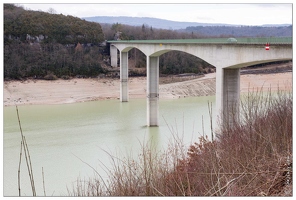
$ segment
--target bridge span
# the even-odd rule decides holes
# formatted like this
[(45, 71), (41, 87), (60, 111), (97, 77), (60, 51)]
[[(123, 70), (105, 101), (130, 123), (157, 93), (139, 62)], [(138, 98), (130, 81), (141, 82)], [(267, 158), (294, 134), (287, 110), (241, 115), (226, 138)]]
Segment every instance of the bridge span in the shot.
[[(146, 55), (147, 85), (147, 126), (159, 126), (159, 107), (158, 103), (159, 97), (159, 56), (167, 52), (176, 50), (191, 54), (207, 62), (216, 67), (216, 110), (223, 123), (230, 124), (239, 117), (240, 85), (240, 68), (252, 65), (277, 61), (292, 60), (292, 37), (283, 37), (281, 38), (237, 38), (233, 40), (227, 40), (227, 38), (203, 39), (189, 39), (167, 40), (126, 40), (108, 41), (110, 45), (111, 66), (117, 66), (117, 49), (120, 53), (120, 99), (123, 103), (128, 101), (128, 51), (136, 47)], [(269, 51), (264, 47), (269, 43)]]

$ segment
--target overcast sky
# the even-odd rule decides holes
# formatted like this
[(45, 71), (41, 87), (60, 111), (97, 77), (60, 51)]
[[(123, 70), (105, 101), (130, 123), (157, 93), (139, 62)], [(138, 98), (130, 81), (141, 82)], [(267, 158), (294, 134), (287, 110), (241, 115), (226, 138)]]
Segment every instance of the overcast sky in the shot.
[[(107, 1), (109, 3), (102, 3), (104, 1), (95, 1), (100, 3), (90, 3), (94, 1), (82, 1), (85, 3), (55, 3), (58, 2), (66, 2), (64, 1), (57, 1), (53, 0), (51, 4), (39, 3), (34, 3), (34, 1), (25, 1), (27, 2), (32, 2), (28, 4), (18, 3), (26, 9), (44, 11), (48, 11), (50, 7), (55, 10), (57, 14), (72, 15), (80, 18), (84, 17), (101, 16), (121, 16), (144, 17), (151, 17), (177, 21), (209, 23), (221, 23), (232, 24), (251, 25), (274, 24), (292, 24), (292, 3), (279, 4), (279, 3), (256, 4), (251, 1), (246, 4), (238, 4), (224, 3), (220, 4), (214, 3), (209, 4), (193, 3), (180, 3), (180, 1), (169, 1), (170, 3), (163, 4), (159, 3), (142, 4), (144, 3), (137, 4), (125, 1), (121, 4), (115, 3), (110, 4), (110, 2), (116, 2), (111, 0)], [(188, 1), (191, 2), (201, 2), (199, 1)], [(156, 2), (151, 0), (148, 2)]]

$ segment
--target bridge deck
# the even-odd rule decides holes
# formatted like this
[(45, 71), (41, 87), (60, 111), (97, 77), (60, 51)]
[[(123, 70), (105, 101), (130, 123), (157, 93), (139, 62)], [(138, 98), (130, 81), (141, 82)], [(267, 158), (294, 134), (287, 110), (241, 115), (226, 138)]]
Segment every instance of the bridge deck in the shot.
[(235, 38), (237, 42), (230, 42), (229, 43), (228, 38), (214, 38), (194, 39), (178, 39), (158, 40), (118, 40), (108, 41), (108, 43), (124, 43), (145, 44), (267, 44), (265, 43), (274, 44), (292, 44), (292, 37), (276, 37), (278, 38), (272, 37), (263, 37), (261, 38)]

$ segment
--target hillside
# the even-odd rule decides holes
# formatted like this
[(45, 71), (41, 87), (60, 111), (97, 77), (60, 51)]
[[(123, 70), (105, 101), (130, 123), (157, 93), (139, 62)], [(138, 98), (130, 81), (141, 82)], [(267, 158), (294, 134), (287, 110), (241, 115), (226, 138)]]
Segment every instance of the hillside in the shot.
[(96, 22), (101, 23), (106, 23), (113, 24), (117, 23), (134, 26), (141, 26), (144, 24), (150, 27), (162, 29), (170, 29), (175, 30), (180, 29), (184, 29), (189, 26), (214, 26), (212, 25), (219, 26), (224, 26), (228, 24), (214, 24), (206, 23), (186, 22), (180, 22), (174, 21), (155, 18), (145, 17), (128, 17), (122, 16), (118, 17), (108, 16), (95, 16), (93, 17), (88, 17), (82, 18), (88, 21)]
[(94, 43), (98, 44), (104, 40), (104, 36), (100, 24), (86, 21), (76, 17), (70, 16), (66, 16), (59, 14), (52, 14), (44, 12), (25, 10), (12, 4), (4, 4), (4, 40), (6, 44), (11, 40), (16, 39), (21, 41), (32, 40), (43, 40), (44, 43), (55, 42), (63, 44), (88, 43)]
[(163, 29), (174, 30), (179, 32), (183, 32), (192, 33), (205, 37), (219, 37), (223, 36), (242, 37), (270, 37), (268, 36), (277, 37), (292, 37), (292, 24), (267, 24), (260, 26), (246, 26), (238, 25), (222, 24), (208, 23), (186, 22), (180, 22), (161, 19), (156, 18), (142, 17), (123, 17), (96, 16), (94, 17), (90, 17), (82, 18), (88, 21), (100, 23), (111, 24), (120, 24), (132, 26), (140, 26), (144, 25), (147, 27), (155, 29)]
[(269, 27), (257, 26), (236, 26), (238, 27), (233, 26), (229, 27), (230, 26), (192, 26), (185, 28), (187, 29), (181, 30), (190, 33), (201, 34), (199, 35), (215, 36), (244, 37), (246, 36), (251, 37), (292, 37), (292, 25), (288, 26)]
[(98, 53), (104, 50), (98, 45), (105, 39), (100, 24), (83, 20), (79, 18), (36, 11), (29, 11), (11, 4), (4, 4), (4, 69), (3, 71), (5, 80), (14, 79), (24, 79), (28, 78), (47, 79), (68, 78), (74, 76), (95, 76), (106, 71), (100, 66), (103, 61), (103, 55)]

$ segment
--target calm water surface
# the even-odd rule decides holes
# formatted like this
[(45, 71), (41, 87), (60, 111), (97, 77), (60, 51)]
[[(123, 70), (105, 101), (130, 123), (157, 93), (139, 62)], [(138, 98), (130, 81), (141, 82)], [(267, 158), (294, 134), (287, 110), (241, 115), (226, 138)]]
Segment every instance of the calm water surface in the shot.
[[(44, 172), (45, 190), (47, 196), (59, 196), (68, 195), (67, 188), (71, 190), (77, 178), (87, 179), (94, 176), (94, 171), (89, 165), (95, 168), (105, 178), (101, 162), (106, 166), (110, 165), (110, 158), (105, 151), (111, 154), (123, 157), (131, 154), (136, 155), (140, 154), (141, 144), (152, 143), (159, 150), (166, 148), (169, 142), (173, 140), (173, 135), (183, 139), (184, 145), (189, 145), (193, 142), (198, 141), (198, 137), (203, 134), (202, 121), (203, 115), (205, 134), (210, 134), (210, 122), (208, 110), (208, 101), (213, 103), (213, 116), (215, 116), (215, 96), (208, 96), (169, 100), (160, 100), (159, 108), (160, 120), (160, 126), (150, 128), (146, 126), (146, 99), (132, 99), (126, 103), (122, 103), (117, 100), (110, 100), (60, 105), (47, 105), (19, 106), (19, 111), (23, 133), (26, 138), (31, 157), (36, 190), (38, 196), (43, 196), (42, 167)], [(3, 144), (4, 196), (18, 196), (18, 181), (17, 174), (18, 170), (21, 138), (15, 107), (3, 107), (4, 129)], [(30, 187), (28, 174), (24, 158), (23, 156), (21, 172), (21, 191), (23, 196), (32, 194)]]

